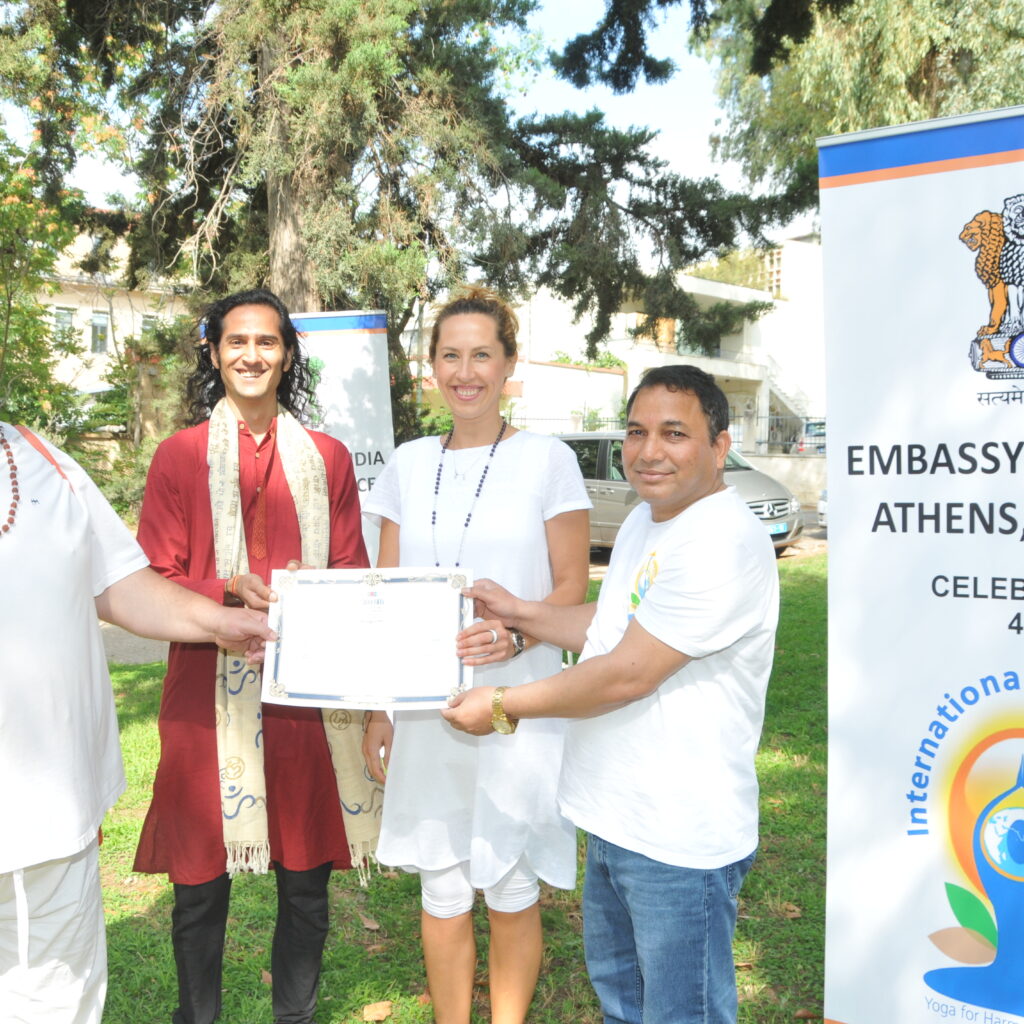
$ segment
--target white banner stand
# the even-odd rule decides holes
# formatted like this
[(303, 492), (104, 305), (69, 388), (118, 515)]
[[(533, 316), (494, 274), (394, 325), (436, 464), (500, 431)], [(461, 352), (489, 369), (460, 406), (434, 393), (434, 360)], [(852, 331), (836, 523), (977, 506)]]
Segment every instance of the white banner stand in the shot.
[(832, 1024), (928, 1024), (944, 1020), (997, 1024), (1024, 1024), (1024, 702), (1020, 681), (1024, 650), (1024, 107), (823, 139), (819, 150), (828, 374), (829, 608), (829, 810), (825, 1017)]

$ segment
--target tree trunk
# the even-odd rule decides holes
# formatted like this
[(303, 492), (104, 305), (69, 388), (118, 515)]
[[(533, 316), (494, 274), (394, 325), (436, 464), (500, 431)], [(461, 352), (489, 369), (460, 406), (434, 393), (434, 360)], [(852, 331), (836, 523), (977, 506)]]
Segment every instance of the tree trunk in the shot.
[[(317, 289), (312, 265), (306, 253), (302, 233), (300, 199), (293, 175), (289, 170), (279, 171), (272, 165), (267, 172), (269, 251), (269, 287), (292, 312), (312, 312), (321, 310), (321, 299)], [(282, 154), (281, 166), (288, 167), (288, 109), (274, 86), (273, 77), (280, 58), (277, 50), (265, 40), (260, 49), (259, 70), (261, 93), (270, 128), (269, 133), (276, 151)]]

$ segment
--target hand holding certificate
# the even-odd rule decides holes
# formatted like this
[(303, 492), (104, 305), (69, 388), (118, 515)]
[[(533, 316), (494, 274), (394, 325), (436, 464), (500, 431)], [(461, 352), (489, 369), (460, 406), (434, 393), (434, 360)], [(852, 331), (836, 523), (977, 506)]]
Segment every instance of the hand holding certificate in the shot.
[(451, 694), (472, 686), (472, 668), (463, 666), (455, 651), (455, 635), (472, 620), (473, 601), (462, 595), (462, 588), (472, 585), (472, 576), (461, 568), (405, 568), (274, 571), (271, 585), (278, 598), (269, 608), (270, 627), (278, 633), (278, 640), (266, 650), (262, 698), (265, 702), (305, 706), (380, 709), (445, 707)]

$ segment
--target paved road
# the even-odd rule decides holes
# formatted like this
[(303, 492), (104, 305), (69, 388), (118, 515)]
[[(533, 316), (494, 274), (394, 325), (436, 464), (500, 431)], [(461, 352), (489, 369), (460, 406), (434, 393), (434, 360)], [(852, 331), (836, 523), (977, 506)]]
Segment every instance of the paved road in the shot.
[(124, 664), (141, 664), (166, 660), (168, 646), (167, 642), (144, 639), (136, 636), (116, 626), (106, 623), (100, 623), (108, 661)]

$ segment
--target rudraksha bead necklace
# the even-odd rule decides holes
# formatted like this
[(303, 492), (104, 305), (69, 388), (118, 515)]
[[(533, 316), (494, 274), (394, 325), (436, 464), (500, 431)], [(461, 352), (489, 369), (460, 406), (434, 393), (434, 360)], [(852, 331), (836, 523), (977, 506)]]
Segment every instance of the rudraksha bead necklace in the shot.
[(20, 491), (16, 466), (11, 446), (6, 437), (2, 425), (0, 425), (0, 448), (5, 454), (9, 472), (12, 499), (6, 519), (0, 525), (0, 536), (8, 532), (13, 526), (15, 522), (17, 509), (20, 499)]

